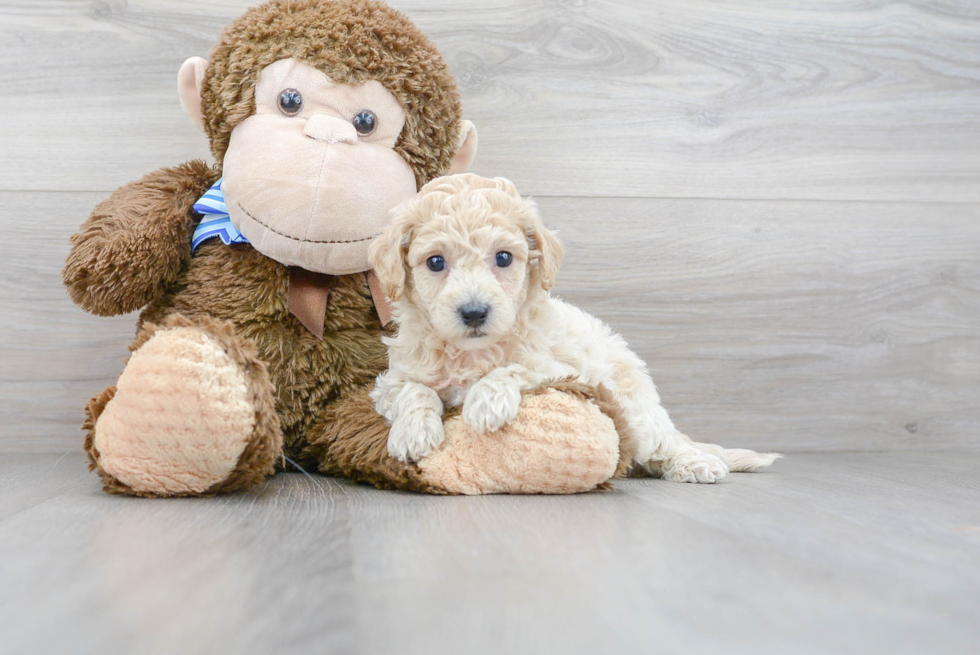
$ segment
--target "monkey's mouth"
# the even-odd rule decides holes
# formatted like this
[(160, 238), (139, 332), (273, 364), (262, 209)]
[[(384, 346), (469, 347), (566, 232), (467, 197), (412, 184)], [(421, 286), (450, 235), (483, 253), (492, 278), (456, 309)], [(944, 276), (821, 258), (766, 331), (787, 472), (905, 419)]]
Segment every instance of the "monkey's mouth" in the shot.
[(252, 220), (271, 232), (283, 237), (302, 243), (321, 244), (348, 244), (359, 243), (367, 241), (372, 241), (380, 236), (380, 232), (366, 237), (353, 239), (335, 240), (319, 240), (300, 238), (281, 231), (275, 228), (259, 219), (242, 206), (240, 202), (236, 204), (242, 212)]

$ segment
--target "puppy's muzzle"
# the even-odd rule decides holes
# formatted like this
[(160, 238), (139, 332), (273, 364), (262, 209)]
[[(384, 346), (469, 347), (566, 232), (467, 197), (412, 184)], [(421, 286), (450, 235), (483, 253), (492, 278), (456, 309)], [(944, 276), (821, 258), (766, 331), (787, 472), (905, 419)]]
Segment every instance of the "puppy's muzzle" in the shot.
[(463, 324), (470, 328), (476, 329), (485, 324), (490, 311), (489, 305), (485, 304), (470, 303), (459, 307), (458, 312)]

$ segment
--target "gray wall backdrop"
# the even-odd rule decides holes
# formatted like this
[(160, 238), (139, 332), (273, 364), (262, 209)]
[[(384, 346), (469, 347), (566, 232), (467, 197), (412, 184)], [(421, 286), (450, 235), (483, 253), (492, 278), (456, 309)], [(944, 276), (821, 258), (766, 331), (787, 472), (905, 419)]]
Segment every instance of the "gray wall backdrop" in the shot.
[[(702, 440), (786, 450), (879, 450), (976, 446), (980, 415), (980, 2), (846, 0), (812, 1), (596, 0), (395, 0), (436, 40), (459, 80), (467, 116), (479, 126), (481, 146), (474, 172), (508, 177), (538, 202), (569, 248), (558, 291), (618, 327), (648, 362), (680, 428)], [(205, 139), (182, 114), (176, 94), (175, 73), (186, 56), (206, 55), (217, 34), (248, 2), (184, 0), (1, 0), (0, 5), (0, 344), (0, 448), (9, 451), (64, 451), (80, 445), (82, 405), (114, 380), (122, 366), (136, 316), (99, 320), (72, 306), (59, 281), (69, 236), (96, 203), (118, 186), (158, 167), (208, 155)]]

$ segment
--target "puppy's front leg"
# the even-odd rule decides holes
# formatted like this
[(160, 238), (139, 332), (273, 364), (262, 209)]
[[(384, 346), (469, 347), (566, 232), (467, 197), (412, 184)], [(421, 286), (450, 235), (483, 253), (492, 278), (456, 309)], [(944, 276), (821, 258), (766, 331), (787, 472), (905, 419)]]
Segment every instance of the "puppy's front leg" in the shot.
[(387, 445), (390, 456), (404, 462), (417, 461), (429, 454), (440, 445), (444, 438), (443, 421), (444, 406), (436, 391), (424, 385), (390, 372), (379, 375), (375, 388), (371, 394), (376, 409), (391, 425)]
[(523, 366), (517, 364), (495, 369), (474, 384), (468, 391), (464, 400), (462, 415), (464, 422), (480, 434), (496, 431), (516, 418), (521, 402), (521, 391), (535, 387), (542, 382), (542, 376), (533, 373)]

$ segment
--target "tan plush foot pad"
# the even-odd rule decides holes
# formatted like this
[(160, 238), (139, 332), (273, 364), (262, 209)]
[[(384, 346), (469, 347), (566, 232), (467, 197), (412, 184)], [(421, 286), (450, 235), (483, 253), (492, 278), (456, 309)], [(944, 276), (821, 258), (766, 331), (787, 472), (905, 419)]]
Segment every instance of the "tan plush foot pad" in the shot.
[(264, 423), (263, 412), (257, 413), (256, 380), (248, 378), (242, 365), (237, 361), (242, 355), (221, 342), (229, 336), (218, 333), (212, 335), (197, 326), (182, 325), (157, 331), (134, 352), (118, 381), (114, 395), (110, 392), (92, 402), (105, 404), (92, 429), (90, 452), (104, 479), (108, 476), (127, 488), (123, 491), (140, 495), (191, 495), (204, 493), (227, 481), (239, 465), (256, 429), (257, 420)]
[(619, 438), (612, 420), (592, 402), (552, 389), (539, 394), (525, 396), (515, 421), (495, 433), (480, 435), (467, 426), (459, 415), (445, 421), (446, 439), (440, 448), (418, 464), (423, 480), (452, 493), (463, 494), (519, 493), (526, 494), (566, 494), (592, 490), (613, 477), (619, 462)]
[(446, 439), (437, 451), (416, 465), (403, 464), (388, 456), (386, 447), (388, 426), (374, 410), (368, 395), (370, 388), (362, 389), (332, 405), (314, 433), (306, 456), (317, 459), (322, 472), (370, 482), (376, 486), (434, 493), (467, 494), (511, 493), (558, 494), (586, 492), (605, 485), (612, 477), (624, 475), (631, 457), (626, 425), (605, 391), (563, 381), (525, 394), (517, 419), (504, 429), (490, 435), (479, 435), (466, 426), (456, 412), (445, 419)]

